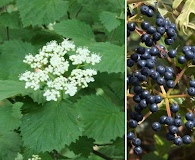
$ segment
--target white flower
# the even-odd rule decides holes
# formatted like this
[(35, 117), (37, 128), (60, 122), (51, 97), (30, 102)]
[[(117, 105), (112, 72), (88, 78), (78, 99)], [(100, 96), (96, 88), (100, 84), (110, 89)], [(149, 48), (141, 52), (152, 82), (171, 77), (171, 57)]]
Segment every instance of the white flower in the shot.
[(76, 47), (74, 43), (68, 39), (64, 39), (62, 43), (58, 44), (57, 41), (53, 41), (49, 42), (39, 50), (39, 53), (34, 56), (31, 54), (26, 55), (23, 62), (29, 64), (34, 71), (27, 71), (23, 73), (19, 76), (19, 80), (25, 81), (25, 88), (31, 88), (35, 90), (40, 89), (44, 89), (44, 93), (43, 95), (47, 101), (57, 101), (61, 97), (61, 93), (67, 94), (70, 96), (74, 96), (78, 90), (78, 88), (84, 88), (88, 87), (88, 83), (95, 82), (93, 76), (97, 74), (97, 71), (93, 69), (82, 69), (80, 68), (88, 64), (96, 65), (95, 64), (101, 62), (101, 57), (95, 53), (91, 53), (87, 47)]
[(75, 50), (75, 46), (76, 47), (73, 42), (68, 40), (69, 39), (64, 39), (62, 43), (61, 42), (61, 46), (65, 48), (66, 51)]
[(60, 92), (58, 90), (52, 89), (47, 89), (43, 95), (44, 96), (45, 96), (47, 101), (52, 101), (50, 100), (57, 101), (60, 96)]
[(32, 158), (27, 159), (30, 160), (40, 160), (42, 159), (38, 156), (40, 155), (32, 155)]

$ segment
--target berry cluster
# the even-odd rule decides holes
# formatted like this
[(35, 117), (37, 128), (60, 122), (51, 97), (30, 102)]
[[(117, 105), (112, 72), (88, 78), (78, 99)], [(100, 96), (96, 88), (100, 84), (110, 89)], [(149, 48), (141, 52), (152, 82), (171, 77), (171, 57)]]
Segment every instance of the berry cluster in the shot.
[[(163, 126), (167, 128), (168, 132), (166, 135), (167, 140), (171, 140), (175, 145), (188, 144), (192, 142), (190, 135), (185, 135), (181, 137), (179, 131), (178, 127), (183, 126), (183, 122), (180, 114), (178, 113), (179, 109), (179, 105), (171, 101), (166, 97), (170, 95), (171, 90), (177, 86), (178, 80), (178, 76), (175, 67), (166, 66), (159, 63), (159, 60), (166, 60), (170, 63), (173, 63), (172, 59), (176, 59), (181, 64), (188, 62), (193, 64), (195, 61), (195, 46), (184, 46), (182, 50), (184, 54), (179, 56), (176, 49), (171, 49), (167, 50), (165, 46), (157, 43), (161, 42), (158, 40), (163, 40), (165, 44), (169, 46), (173, 44), (177, 37), (176, 26), (168, 20), (164, 18), (157, 12), (155, 19), (155, 24), (151, 25), (148, 21), (136, 22), (130, 20), (127, 24), (127, 37), (130, 37), (130, 33), (134, 31), (140, 36), (140, 41), (142, 45), (137, 47), (134, 52), (129, 55), (127, 61), (128, 71), (127, 80), (127, 84), (130, 96), (136, 104), (132, 108), (132, 105), (130, 111), (128, 114), (128, 124), (129, 130), (127, 136), (130, 143), (134, 148), (133, 149), (135, 154), (142, 154), (141, 142), (140, 138), (134, 135), (133, 130), (143, 122), (149, 115), (154, 114), (160, 110), (163, 105), (160, 104), (166, 103), (167, 116), (164, 115), (159, 118), (159, 121), (153, 122), (150, 127), (155, 131), (159, 131)], [(150, 6), (143, 5), (139, 8), (143, 18), (145, 16), (150, 17), (154, 17), (156, 9)], [(185, 127), (191, 131), (195, 125), (195, 119), (192, 113), (188, 112), (185, 117), (187, 122), (185, 123)], [(190, 86), (187, 92), (191, 96), (195, 96), (195, 80), (190, 81)], [(149, 114), (143, 115), (148, 112)]]

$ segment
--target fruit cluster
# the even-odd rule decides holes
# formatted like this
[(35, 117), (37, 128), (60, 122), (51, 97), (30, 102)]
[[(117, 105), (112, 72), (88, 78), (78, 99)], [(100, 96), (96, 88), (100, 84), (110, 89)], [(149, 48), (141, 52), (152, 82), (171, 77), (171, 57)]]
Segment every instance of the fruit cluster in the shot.
[[(176, 48), (167, 50), (166, 47), (158, 43), (164, 41), (164, 45), (172, 45), (175, 41), (177, 37), (176, 26), (168, 20), (164, 18), (158, 13), (154, 7), (143, 5), (140, 8), (140, 12), (142, 16), (151, 17), (155, 18), (155, 24), (151, 25), (148, 21), (134, 22), (131, 17), (135, 14), (128, 11), (128, 17), (130, 17), (127, 24), (127, 38), (131, 38), (131, 32), (136, 32), (140, 37), (141, 44), (128, 56), (127, 63), (128, 68), (127, 83), (129, 97), (133, 99), (135, 105), (130, 107), (128, 115), (128, 131), (127, 138), (133, 148), (135, 154), (142, 154), (141, 141), (134, 133), (135, 128), (141, 124), (148, 116), (159, 111), (163, 106), (164, 103), (166, 107), (167, 115), (160, 116), (158, 121), (152, 123), (151, 128), (155, 131), (161, 131), (162, 125), (167, 128), (168, 132), (166, 135), (167, 140), (171, 140), (175, 145), (188, 144), (192, 142), (190, 135), (179, 136), (179, 131), (178, 127), (184, 126), (191, 131), (195, 125), (195, 118), (192, 112), (186, 113), (185, 118), (186, 119), (185, 126), (180, 114), (178, 113), (179, 109), (179, 105), (171, 100), (171, 91), (178, 86), (177, 85), (186, 68), (184, 68), (190, 64), (195, 64), (195, 46), (184, 46), (182, 49), (183, 55), (179, 55)], [(180, 65), (185, 64), (185, 67), (180, 69), (180, 73), (176, 72), (176, 68), (173, 64), (172, 67), (162, 65), (161, 60), (166, 60), (170, 64), (172, 64), (172, 59), (177, 60)], [(185, 96), (195, 96), (195, 81), (191, 80), (189, 85), (190, 85)], [(149, 112), (145, 115), (144, 115), (147, 111)]]

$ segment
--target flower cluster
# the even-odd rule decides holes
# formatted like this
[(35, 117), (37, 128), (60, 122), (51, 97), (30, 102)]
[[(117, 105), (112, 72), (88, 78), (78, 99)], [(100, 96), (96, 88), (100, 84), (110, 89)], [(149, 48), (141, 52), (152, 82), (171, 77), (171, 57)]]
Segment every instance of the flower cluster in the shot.
[(32, 158), (27, 159), (30, 160), (40, 160), (42, 159), (38, 156), (40, 155), (32, 155)]
[[(60, 98), (63, 93), (70, 96), (74, 96), (78, 90), (78, 87), (83, 88), (88, 87), (88, 83), (93, 82), (94, 80), (93, 76), (97, 74), (96, 70), (88, 68), (83, 70), (83, 67), (89, 64), (94, 65), (101, 61), (101, 57), (95, 53), (91, 53), (87, 47), (76, 47), (74, 42), (67, 40), (69, 39), (64, 39), (62, 43), (59, 44), (55, 41), (48, 42), (43, 48), (39, 50), (39, 53), (33, 56), (32, 54), (26, 55), (23, 62), (29, 64), (34, 71), (27, 71), (20, 75), (19, 79), (26, 82), (25, 84), (25, 88), (31, 88), (35, 90), (42, 88), (44, 88), (44, 92), (43, 96), (45, 96), (47, 101), (51, 101), (52, 100), (56, 101)], [(70, 72), (70, 68), (74, 68), (71, 70)]]

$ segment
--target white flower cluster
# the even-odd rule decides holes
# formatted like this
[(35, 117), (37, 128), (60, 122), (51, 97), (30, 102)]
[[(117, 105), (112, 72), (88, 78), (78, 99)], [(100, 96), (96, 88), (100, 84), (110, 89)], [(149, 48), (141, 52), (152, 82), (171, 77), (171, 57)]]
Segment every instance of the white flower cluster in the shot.
[[(31, 54), (25, 56), (23, 62), (29, 64), (35, 71), (27, 71), (19, 76), (19, 79), (26, 82), (25, 84), (25, 88), (31, 88), (37, 90), (44, 86), (45, 90), (43, 96), (45, 96), (47, 101), (51, 101), (52, 100), (56, 101), (60, 98), (63, 93), (67, 94), (70, 96), (74, 96), (78, 90), (78, 87), (85, 88), (89, 85), (87, 84), (94, 81), (93, 76), (97, 74), (97, 71), (93, 69), (81, 69), (81, 66), (88, 64), (94, 65), (101, 61), (101, 57), (95, 53), (90, 52), (87, 47), (76, 47), (75, 44), (67, 39), (64, 39), (62, 43), (58, 44), (56, 41), (52, 41), (46, 44), (39, 52), (39, 53), (34, 56)], [(70, 72), (68, 68), (74, 68)], [(66, 73), (70, 73), (69, 75)]]
[(27, 159), (30, 160), (40, 160), (42, 159), (38, 156), (40, 155), (32, 155), (32, 158)]

